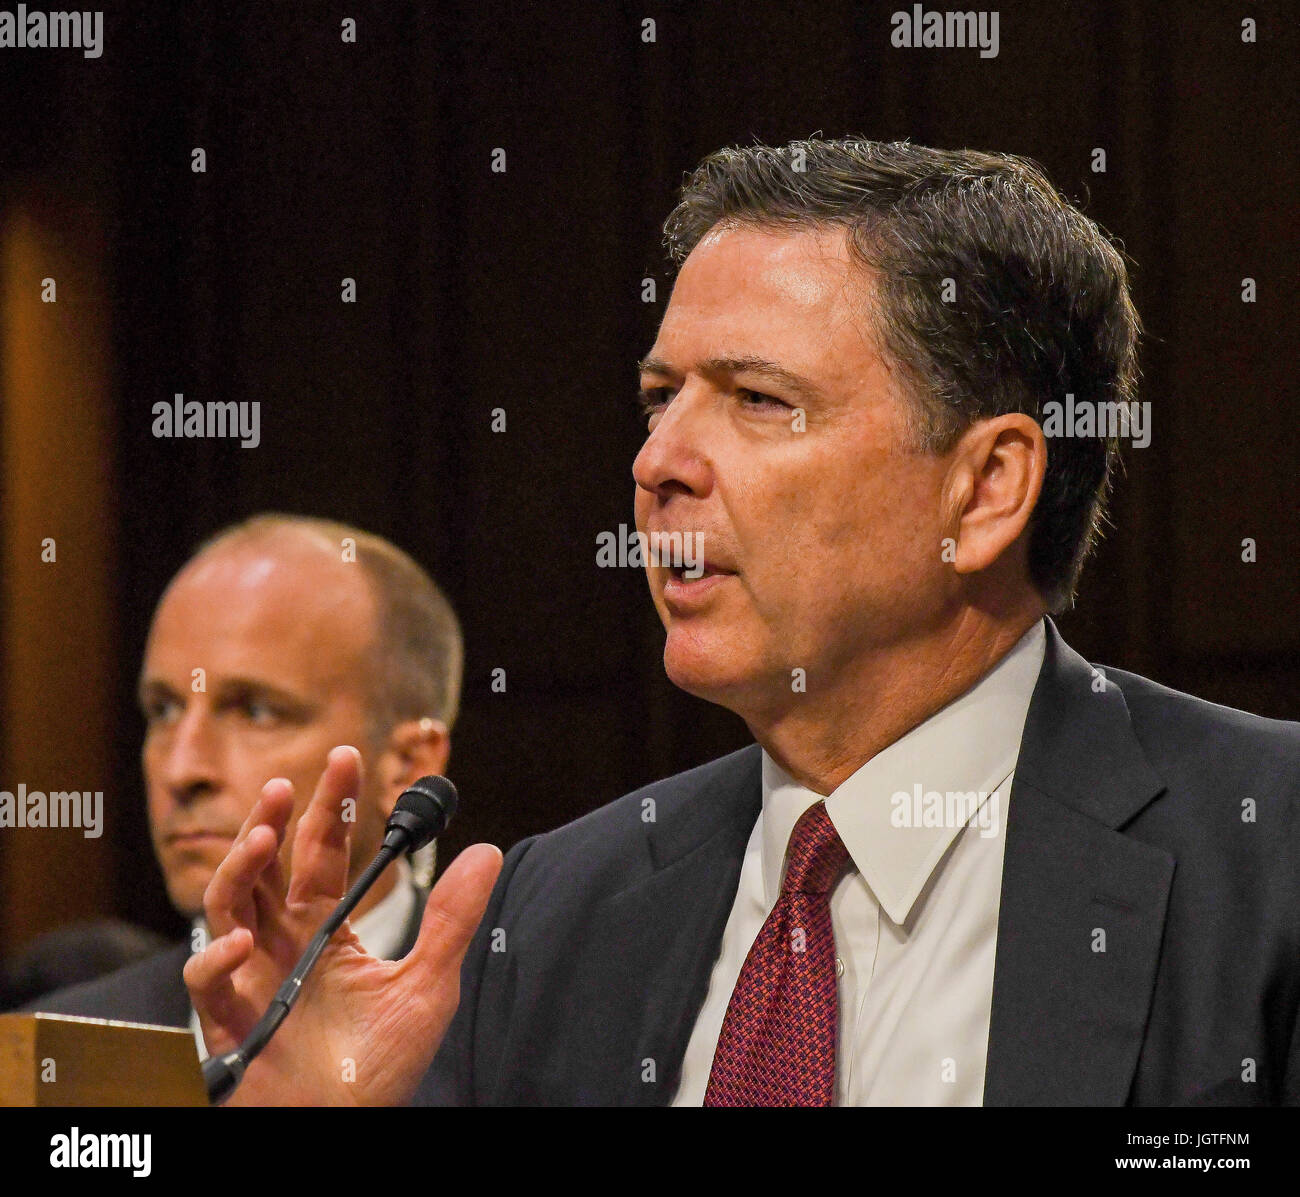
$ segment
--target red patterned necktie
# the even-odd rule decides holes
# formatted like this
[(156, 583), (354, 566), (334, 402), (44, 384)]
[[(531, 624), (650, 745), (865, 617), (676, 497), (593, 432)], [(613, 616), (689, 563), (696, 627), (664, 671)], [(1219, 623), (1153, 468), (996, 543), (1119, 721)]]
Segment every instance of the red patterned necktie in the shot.
[(838, 1016), (835, 948), (828, 895), (850, 858), (822, 803), (817, 802), (801, 816), (790, 837), (785, 878), (780, 896), (748, 954), (729, 1003), (716, 1049), (704, 1106), (829, 1106), (834, 1102)]

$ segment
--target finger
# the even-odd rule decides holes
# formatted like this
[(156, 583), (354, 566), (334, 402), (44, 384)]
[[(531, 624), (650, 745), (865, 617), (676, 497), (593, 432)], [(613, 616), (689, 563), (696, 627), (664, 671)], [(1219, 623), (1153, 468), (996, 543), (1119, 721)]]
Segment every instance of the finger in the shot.
[(263, 786), (260, 794), (242, 825), (233, 842), (232, 847), (246, 838), (253, 828), (260, 825), (269, 826), (281, 843), (293, 811), (294, 793), (293, 785), (286, 778), (272, 778)]
[(245, 929), (239, 928), (221, 937), (212, 939), (204, 950), (193, 954), (186, 960), (183, 970), (183, 978), (191, 994), (207, 998), (220, 991), (223, 986), (230, 983), (231, 974), (251, 956), (255, 938)]
[(218, 867), (204, 892), (203, 905), (210, 933), (216, 938), (242, 927), (256, 935), (258, 923), (255, 891), (264, 872), (276, 859), (279, 843), (273, 829), (263, 823), (250, 828), (234, 845)]
[(287, 881), (282, 863), (282, 855), (279, 849), (283, 844), (282, 838), (278, 845), (276, 854), (263, 871), (259, 883), (259, 888), (264, 887), (268, 893), (274, 895), (277, 906), (283, 906), (287, 892)]
[(252, 933), (240, 927), (229, 934), (213, 940), (203, 952), (192, 955), (183, 967), (183, 978), (201, 1022), (221, 1028), (236, 1039), (243, 1037), (247, 1020), (255, 1015), (248, 1003), (239, 997), (233, 983), (233, 974), (252, 954), (254, 943)]
[(281, 839), (293, 810), (294, 793), (293, 784), (284, 777), (276, 777), (265, 783), (257, 800), (245, 820), (236, 838), (236, 842), (257, 824), (267, 824), (274, 828)]
[[(246, 863), (247, 857), (237, 853), (256, 827), (268, 826), (275, 838), (277, 850), (282, 845), (286, 827), (293, 810), (293, 786), (286, 779), (276, 778), (267, 782), (236, 836), (227, 855), (209, 883), (209, 887), (221, 876), (226, 884), (217, 888), (221, 900), (210, 910), (206, 891), (204, 905), (210, 932), (215, 936), (220, 936), (240, 924), (247, 925), (252, 912), (246, 896), (232, 891), (229, 883), (237, 864)], [(278, 892), (283, 895), (283, 882), (276, 862), (268, 875), (269, 884), (279, 887)], [(231, 912), (237, 903), (243, 917), (237, 920)], [(227, 864), (234, 857), (235, 863)]]
[(344, 818), (344, 802), (350, 798), (355, 804), (359, 797), (362, 774), (360, 754), (354, 747), (342, 746), (332, 750), (312, 798), (298, 823), (292, 850), (288, 900), (290, 904), (305, 903), (321, 898), (336, 900), (343, 896), (347, 884), (351, 820)]
[(489, 844), (475, 844), (462, 851), (448, 867), (428, 898), (417, 943), (402, 963), (401, 973), (409, 976), (416, 988), (433, 985), (447, 979), (458, 980), (461, 963), (486, 909), (504, 860), (499, 849)]

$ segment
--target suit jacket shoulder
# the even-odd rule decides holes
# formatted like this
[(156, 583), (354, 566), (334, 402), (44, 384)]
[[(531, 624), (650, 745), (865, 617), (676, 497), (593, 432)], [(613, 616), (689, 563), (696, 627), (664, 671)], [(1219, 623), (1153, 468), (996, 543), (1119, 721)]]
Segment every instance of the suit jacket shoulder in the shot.
[[(587, 903), (595, 893), (609, 898), (636, 884), (648, 873), (670, 865), (678, 856), (702, 848), (713, 835), (729, 830), (735, 821), (737, 790), (743, 790), (748, 780), (758, 786), (760, 751), (754, 746), (646, 786), (529, 842), (527, 856), (512, 876), (511, 903), (532, 907), (533, 918), (544, 916), (532, 900), (545, 896), (549, 905), (565, 898)], [(573, 877), (575, 862), (581, 862), (581, 878)], [(754, 802), (750, 826), (759, 809)]]
[(1145, 678), (1119, 670), (1102, 669), (1103, 674), (1121, 687), (1132, 719), (1134, 731), (1152, 763), (1167, 781), (1240, 786), (1263, 797), (1284, 798), (1300, 792), (1300, 723), (1271, 719), (1220, 705), (1169, 688)]
[(95, 980), (53, 992), (28, 1004), (24, 1010), (180, 1027), (189, 1027), (190, 1003), (181, 973), (189, 954), (189, 942), (183, 942)]
[(462, 970), (461, 1003), (433, 1067), (416, 1096), (416, 1104), (659, 1104), (674, 1092), (682, 1055), (738, 882), (741, 856), (761, 803), (759, 748), (755, 746), (645, 787), (550, 833), (524, 841), (509, 852), (495, 891)]
[[(183, 942), (94, 980), (52, 992), (24, 1006), (25, 1011), (55, 1013), (186, 1028), (190, 1027), (191, 1003), (183, 978), (183, 969), (190, 952), (189, 942)], [(414, 946), (429, 891), (416, 886), (417, 900), (394, 958), (401, 958)]]
[(1028, 712), (1009, 808), (984, 1104), (1090, 1104), (1277, 1103), (1300, 1099), (1300, 1048), (1294, 1035), (1300, 986), (1300, 876), (1297, 864), (1300, 728), (1211, 704), (1124, 671), (1094, 668), (1066, 646), (1050, 623), (1046, 660)]

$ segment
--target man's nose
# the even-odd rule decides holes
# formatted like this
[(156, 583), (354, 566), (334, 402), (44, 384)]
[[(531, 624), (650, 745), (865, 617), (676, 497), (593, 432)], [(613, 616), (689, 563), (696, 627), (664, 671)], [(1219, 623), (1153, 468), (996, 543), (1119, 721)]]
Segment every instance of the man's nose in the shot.
[(712, 484), (712, 467), (707, 445), (708, 405), (704, 392), (689, 385), (681, 390), (665, 408), (634, 461), (633, 476), (638, 487), (664, 501), (674, 494), (688, 494), (698, 498), (706, 495)]
[(210, 713), (198, 706), (193, 706), (182, 715), (169, 737), (158, 765), (161, 775), (157, 779), (181, 802), (192, 801), (220, 788), (222, 772), (222, 754), (219, 731)]

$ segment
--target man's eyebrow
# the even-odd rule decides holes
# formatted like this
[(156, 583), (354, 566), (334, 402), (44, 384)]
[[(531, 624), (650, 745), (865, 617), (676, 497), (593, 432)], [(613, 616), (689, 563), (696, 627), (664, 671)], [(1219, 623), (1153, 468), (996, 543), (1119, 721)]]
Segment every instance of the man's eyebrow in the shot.
[[(772, 361), (751, 355), (737, 357), (712, 358), (700, 363), (698, 369), (704, 375), (737, 374), (752, 374), (768, 379), (798, 394), (814, 397), (822, 395), (820, 389), (810, 380)], [(672, 376), (678, 373), (672, 366), (660, 359), (650, 357), (639, 363), (640, 372)]]
[(175, 691), (166, 681), (156, 678), (141, 676), (137, 684), (137, 702), (142, 706), (146, 704), (150, 698), (161, 696), (175, 695)]
[(650, 356), (637, 362), (636, 366), (638, 373), (651, 373), (670, 376), (675, 372), (668, 363), (661, 359)]
[[(297, 707), (311, 707), (311, 701), (303, 696), (268, 681), (251, 677), (236, 676), (222, 679), (215, 687), (215, 692), (220, 695), (252, 695), (263, 697)], [(166, 681), (158, 678), (144, 678), (139, 687), (139, 698), (142, 703), (155, 696), (175, 696), (179, 692)]]
[(221, 679), (216, 688), (219, 694), (240, 696), (253, 695), (295, 705), (311, 705), (310, 700), (298, 693), (270, 681), (255, 677), (232, 676)]

